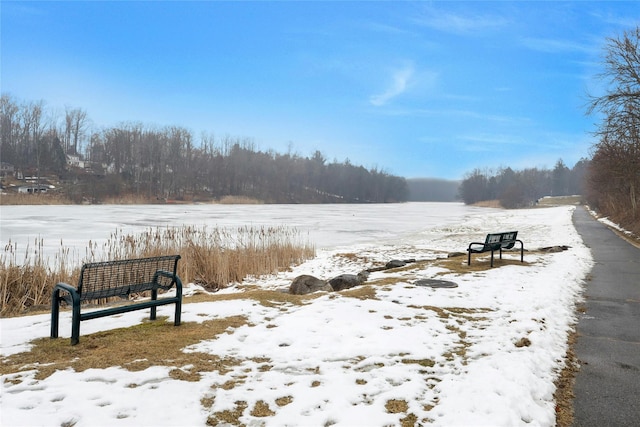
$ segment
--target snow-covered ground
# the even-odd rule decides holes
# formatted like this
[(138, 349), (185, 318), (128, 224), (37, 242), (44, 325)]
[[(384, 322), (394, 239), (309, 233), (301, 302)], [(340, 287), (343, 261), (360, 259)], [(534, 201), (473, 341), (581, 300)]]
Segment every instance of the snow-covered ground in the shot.
[[(474, 272), (450, 273), (433, 262), (417, 263), (411, 268), (374, 272), (367, 278), (375, 292), (374, 298), (358, 299), (343, 293), (324, 294), (304, 304), (261, 305), (257, 300), (245, 299), (183, 304), (183, 322), (198, 322), (242, 314), (248, 323), (183, 350), (235, 357), (242, 362), (227, 372), (203, 372), (199, 382), (174, 379), (168, 374), (176, 366), (155, 366), (133, 373), (119, 366), (75, 372), (69, 368), (37, 381), (34, 369), (1, 377), (0, 425), (151, 426), (200, 426), (211, 420), (225, 424), (214, 415), (239, 408), (236, 402), (247, 402), (238, 422), (251, 426), (386, 426), (414, 420), (416, 425), (467, 426), (552, 426), (555, 422), (554, 382), (564, 363), (568, 334), (575, 320), (575, 304), (581, 299), (582, 285), (592, 265), (592, 257), (571, 223), (574, 206), (521, 210), (502, 210), (466, 207), (459, 204), (411, 203), (397, 205), (239, 206), (112, 207), (48, 207), (45, 213), (34, 207), (2, 207), (2, 243), (23, 241), (39, 234), (46, 240), (62, 238), (67, 247), (106, 237), (116, 226), (129, 231), (151, 226), (188, 223), (227, 226), (240, 224), (289, 224), (307, 232), (318, 249), (317, 257), (280, 275), (252, 279), (221, 292), (242, 292), (246, 284), (268, 289), (284, 289), (297, 275), (308, 274), (325, 279), (379, 265), (393, 259), (434, 260), (454, 251), (464, 252), (471, 241), (482, 241), (487, 232), (517, 230), (526, 247), (525, 264), (514, 263)], [(28, 350), (30, 339), (49, 336), (49, 315), (0, 319), (2, 357)], [(147, 313), (141, 311), (83, 322), (80, 335), (141, 323)], [(415, 284), (417, 280), (430, 278), (454, 281), (459, 287), (436, 289)], [(62, 312), (60, 336), (70, 336), (70, 313)], [(536, 248), (568, 244), (569, 250), (556, 253), (538, 252)], [(158, 309), (172, 323), (173, 305)], [(269, 416), (260, 416), (252, 409), (267, 404)], [(504, 258), (519, 261), (519, 254), (507, 253)], [(455, 258), (461, 266), (466, 265), (466, 256)], [(221, 386), (235, 380), (234, 388)]]

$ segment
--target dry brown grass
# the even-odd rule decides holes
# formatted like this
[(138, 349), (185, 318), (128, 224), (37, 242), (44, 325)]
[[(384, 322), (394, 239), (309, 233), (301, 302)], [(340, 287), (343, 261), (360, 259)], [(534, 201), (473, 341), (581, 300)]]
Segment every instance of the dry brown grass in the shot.
[(303, 305), (314, 299), (324, 295), (323, 293), (316, 293), (304, 295), (294, 295), (287, 292), (283, 292), (276, 290), (267, 290), (251, 286), (243, 286), (238, 289), (242, 292), (223, 294), (211, 293), (201, 293), (184, 299), (184, 303), (195, 303), (212, 301), (231, 301), (251, 299), (256, 301), (266, 307), (276, 307), (284, 304)]
[(501, 201), (496, 199), (494, 200), (486, 200), (477, 202), (472, 205), (472, 206), (479, 207), (498, 208), (502, 208), (502, 206), (500, 202)]
[(286, 406), (287, 405), (293, 402), (293, 396), (285, 396), (275, 399), (275, 403), (280, 407)]
[(434, 361), (430, 359), (403, 359), (402, 358), (401, 363), (406, 364), (416, 364), (423, 367), (432, 367), (435, 365), (435, 361)]
[(578, 195), (571, 196), (564, 196), (544, 197), (538, 201), (538, 205), (543, 207), (548, 206), (573, 205), (578, 205), (582, 203), (582, 196)]
[[(200, 203), (223, 204), (263, 204), (264, 201), (257, 199), (244, 196), (235, 196), (229, 195), (216, 200), (210, 198), (198, 196), (188, 196), (179, 200), (160, 198), (143, 194), (127, 193), (113, 196), (105, 196), (99, 200), (99, 204), (112, 205), (129, 205), (152, 204), (185, 204)], [(59, 192), (54, 192), (34, 194), (28, 194), (12, 192), (0, 193), (0, 205), (67, 205), (90, 204), (94, 202), (83, 198), (82, 203), (72, 200), (64, 194)]]
[(50, 300), (53, 287), (57, 282), (69, 282), (72, 277), (72, 270), (68, 263), (63, 249), (55, 257), (56, 268), (52, 269), (46, 259), (42, 256), (43, 246), (43, 239), (35, 239), (34, 246), (27, 246), (21, 259), (18, 258), (16, 245), (10, 242), (5, 246), (4, 251), (0, 256), (0, 316), (13, 315), (24, 312), (28, 309), (35, 308), (45, 308)]
[(61, 205), (74, 204), (69, 198), (61, 194), (53, 193), (29, 194), (7, 193), (0, 194), (0, 205)]
[[(441, 274), (448, 274), (452, 273), (461, 275), (486, 271), (491, 269), (490, 262), (490, 253), (486, 254), (472, 254), (471, 265), (467, 265), (467, 254), (446, 258), (440, 258), (435, 261), (434, 265), (447, 269), (448, 271)], [(520, 262), (520, 255), (519, 251), (510, 252), (505, 250), (503, 253), (503, 260), (494, 254), (494, 268), (499, 268), (507, 265), (522, 266), (531, 266), (531, 263), (527, 262), (526, 257), (526, 252), (524, 262)]]
[(217, 426), (221, 425), (226, 426), (230, 425), (235, 426), (245, 426), (238, 420), (243, 414), (244, 410), (248, 407), (247, 401), (237, 401), (234, 402), (236, 406), (234, 410), (226, 410), (214, 413), (207, 419), (206, 426)]
[(116, 196), (107, 196), (100, 200), (100, 204), (119, 205), (130, 205), (149, 204), (153, 204), (157, 203), (164, 202), (156, 197), (150, 197), (145, 195), (131, 194), (124, 194)]
[(95, 333), (83, 336), (79, 344), (71, 347), (67, 339), (40, 338), (33, 341), (33, 347), (30, 351), (12, 355), (1, 359), (0, 370), (1, 375), (37, 369), (36, 379), (45, 379), (56, 371), (70, 368), (78, 372), (91, 368), (105, 368), (117, 366), (133, 371), (143, 370), (151, 366), (168, 366), (174, 369), (169, 373), (172, 378), (189, 381), (196, 381), (200, 379), (200, 372), (220, 371), (222, 373), (241, 362), (235, 359), (200, 353), (185, 353), (181, 349), (204, 340), (212, 339), (228, 330), (247, 324), (247, 319), (239, 315), (227, 318), (206, 321), (201, 324), (185, 322), (177, 327), (163, 318), (153, 321), (144, 321), (138, 325)]
[(230, 196), (225, 196), (220, 199), (218, 203), (223, 204), (263, 204), (263, 201), (256, 199), (244, 196), (232, 196), (228, 195)]
[(577, 338), (577, 333), (574, 329), (569, 335), (568, 342), (569, 346), (565, 358), (565, 366), (558, 377), (555, 382), (556, 390), (554, 394), (554, 399), (556, 403), (556, 425), (559, 427), (569, 427), (573, 425), (574, 421), (574, 415), (573, 400), (575, 396), (573, 389), (575, 382), (575, 378), (579, 370), (579, 362), (575, 350), (575, 346)]
[(406, 412), (408, 409), (408, 403), (404, 400), (391, 399), (386, 402), (385, 407), (388, 413), (399, 413)]
[(43, 256), (43, 243), (41, 239), (35, 242), (34, 248), (27, 248), (24, 256), (20, 257), (16, 245), (9, 241), (0, 257), (0, 316), (20, 315), (35, 308), (42, 308), (49, 304), (52, 290), (56, 283), (64, 282), (76, 285), (81, 264), (87, 262), (136, 258), (177, 253), (182, 255), (178, 273), (184, 283), (196, 282), (211, 291), (226, 287), (229, 283), (240, 282), (247, 277), (275, 273), (289, 268), (315, 256), (315, 248), (305, 241), (297, 230), (285, 227), (257, 227), (215, 228), (184, 226), (180, 227), (154, 228), (136, 235), (124, 234), (120, 231), (114, 232), (103, 246), (89, 241), (86, 258), (80, 262), (71, 262), (68, 249), (62, 247), (52, 260)]
[[(227, 318), (196, 323), (185, 322), (176, 327), (164, 317), (154, 321), (143, 320), (142, 324), (82, 336), (80, 343), (71, 347), (66, 339), (41, 338), (33, 341), (33, 347), (30, 351), (17, 354), (1, 359), (0, 375), (34, 369), (38, 370), (37, 379), (44, 379), (57, 370), (71, 368), (78, 372), (91, 368), (106, 368), (112, 366), (119, 366), (132, 371), (145, 369), (151, 366), (171, 366), (176, 367), (169, 373), (172, 378), (187, 381), (198, 381), (200, 377), (199, 372), (207, 372), (217, 370), (223, 373), (231, 366), (239, 364), (239, 360), (198, 353), (184, 353), (181, 349), (204, 340), (210, 339), (229, 330), (248, 324), (246, 318), (238, 315)], [(185, 304), (213, 301), (227, 301), (251, 299), (267, 307), (285, 306), (289, 304), (302, 305), (322, 295), (322, 294), (300, 296), (282, 292), (246, 286), (243, 292), (228, 294), (198, 294), (183, 299)], [(255, 361), (267, 363), (269, 359)], [(361, 293), (353, 291), (354, 297)], [(229, 383), (228, 388), (235, 386)], [(262, 369), (268, 369), (268, 364)], [(188, 369), (181, 368), (190, 365)]]

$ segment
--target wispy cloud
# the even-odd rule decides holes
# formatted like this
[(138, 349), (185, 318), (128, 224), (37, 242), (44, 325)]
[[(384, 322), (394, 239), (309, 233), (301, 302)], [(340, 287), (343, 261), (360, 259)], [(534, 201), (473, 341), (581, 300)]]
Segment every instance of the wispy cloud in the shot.
[(461, 13), (447, 12), (431, 7), (424, 10), (424, 13), (415, 20), (417, 24), (441, 31), (450, 33), (461, 34), (471, 34), (501, 28), (508, 24), (509, 20), (499, 15), (484, 14), (467, 12)]
[(522, 126), (531, 124), (531, 119), (527, 117), (517, 116), (511, 116), (471, 110), (459, 109), (437, 108), (432, 109), (418, 108), (397, 108), (385, 110), (381, 113), (391, 116), (419, 117), (432, 118), (455, 118), (472, 119), (485, 122), (492, 122), (496, 124), (518, 126)]
[(608, 24), (624, 28), (632, 28), (636, 26), (638, 21), (639, 16), (632, 16), (615, 14), (610, 11), (594, 11), (590, 14), (596, 18), (607, 24)]
[(378, 22), (372, 21), (368, 21), (361, 24), (363, 28), (367, 29), (367, 30), (386, 34), (393, 35), (409, 35), (412, 33), (405, 28), (400, 27), (395, 25)]
[(532, 50), (548, 53), (555, 53), (578, 52), (592, 53), (594, 49), (593, 45), (582, 44), (574, 41), (558, 39), (552, 39), (529, 37), (521, 38), (521, 44)]
[(379, 107), (384, 105), (394, 98), (402, 94), (407, 90), (415, 71), (413, 65), (409, 65), (394, 71), (391, 77), (391, 82), (387, 89), (382, 93), (371, 96), (369, 100), (372, 105)]
[(16, 2), (3, 2), (2, 8), (6, 18), (10, 16), (12, 19), (23, 18), (29, 18), (41, 16), (45, 15), (45, 12), (43, 10), (32, 4), (28, 4)]
[(521, 136), (516, 135), (496, 134), (479, 133), (477, 134), (459, 135), (457, 139), (467, 142), (465, 146), (468, 151), (484, 151), (491, 150), (496, 146), (515, 145), (519, 145), (525, 142)]

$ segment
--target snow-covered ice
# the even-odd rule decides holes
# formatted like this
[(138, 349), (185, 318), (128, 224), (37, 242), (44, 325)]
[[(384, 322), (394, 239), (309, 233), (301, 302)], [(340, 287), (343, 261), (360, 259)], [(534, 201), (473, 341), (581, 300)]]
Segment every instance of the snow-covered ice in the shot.
[[(46, 242), (51, 238), (80, 249), (89, 240), (106, 239), (116, 226), (131, 231), (155, 225), (206, 224), (221, 226), (287, 224), (301, 229), (317, 247), (317, 257), (278, 275), (250, 279), (221, 292), (240, 293), (248, 285), (277, 290), (286, 288), (294, 277), (307, 273), (323, 279), (380, 265), (392, 259), (434, 260), (454, 251), (464, 252), (471, 241), (483, 240), (487, 232), (518, 230), (525, 247), (525, 264), (511, 263), (496, 268), (464, 273), (451, 273), (431, 262), (415, 263), (414, 267), (373, 272), (368, 279), (376, 296), (364, 299), (349, 297), (348, 292), (324, 294), (303, 304), (263, 305), (253, 299), (243, 299), (183, 304), (182, 322), (199, 322), (242, 314), (248, 322), (226, 333), (185, 348), (184, 352), (202, 352), (238, 358), (241, 362), (228, 372), (202, 372), (200, 381), (184, 381), (168, 376), (174, 366), (154, 366), (135, 373), (117, 366), (76, 372), (69, 368), (38, 381), (33, 370), (2, 376), (0, 404), (2, 426), (66, 425), (85, 426), (199, 426), (222, 411), (237, 409), (237, 402), (247, 402), (238, 422), (251, 426), (386, 426), (414, 420), (416, 425), (463, 426), (553, 426), (555, 422), (554, 382), (563, 367), (568, 335), (576, 319), (575, 305), (581, 300), (582, 286), (592, 266), (592, 257), (572, 225), (573, 206), (518, 210), (504, 210), (467, 207), (460, 204), (408, 203), (391, 205), (234, 206), (112, 207), (52, 207), (41, 213), (32, 207), (2, 207), (2, 243), (26, 241), (40, 235)], [(29, 350), (31, 339), (49, 336), (49, 314), (0, 319), (2, 357)], [(147, 313), (139, 311), (81, 323), (81, 335), (140, 323)], [(415, 285), (416, 280), (435, 277), (458, 283), (457, 288), (439, 289)], [(61, 313), (60, 333), (64, 340), (70, 336), (70, 312)], [(272, 416), (251, 415), (256, 404), (267, 404)], [(556, 253), (539, 252), (536, 248), (569, 245), (569, 250)], [(157, 309), (172, 322), (173, 305)], [(389, 409), (388, 402), (403, 402), (398, 412)], [(503, 257), (519, 261), (519, 254), (508, 252)], [(242, 377), (233, 388), (220, 386)], [(466, 266), (466, 255), (455, 259)], [(473, 263), (485, 255), (474, 255)], [(188, 291), (198, 290), (190, 283)]]

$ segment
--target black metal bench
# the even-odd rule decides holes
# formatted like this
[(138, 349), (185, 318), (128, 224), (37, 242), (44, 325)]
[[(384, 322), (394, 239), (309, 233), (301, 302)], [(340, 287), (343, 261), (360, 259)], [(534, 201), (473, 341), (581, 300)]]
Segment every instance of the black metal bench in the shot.
[(524, 251), (523, 246), (523, 242), (517, 238), (517, 231), (512, 231), (508, 232), (496, 233), (487, 234), (486, 238), (484, 243), (476, 242), (470, 243), (468, 249), (468, 265), (471, 265), (471, 254), (476, 253), (491, 252), (491, 267), (493, 267), (494, 261), (494, 252), (499, 250), (500, 259), (502, 259), (502, 253), (503, 249), (511, 249), (515, 246), (516, 242), (520, 243), (521, 262), (523, 262), (523, 255)]
[[(59, 312), (60, 303), (64, 301), (72, 307), (72, 323), (71, 344), (75, 345), (79, 342), (80, 326), (80, 321), (93, 319), (147, 308), (151, 309), (150, 320), (156, 320), (156, 306), (176, 303), (174, 325), (180, 325), (182, 297), (182, 283), (177, 274), (177, 265), (181, 255), (164, 256), (90, 263), (84, 264), (81, 270), (77, 288), (65, 283), (57, 283), (54, 288), (52, 296), (51, 325), (51, 338), (58, 338)], [(81, 313), (81, 306), (83, 302), (120, 297), (128, 300), (130, 295), (151, 290), (151, 299), (138, 302)], [(169, 290), (173, 285), (176, 289), (175, 296), (158, 299), (158, 289)]]

